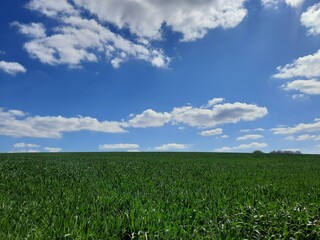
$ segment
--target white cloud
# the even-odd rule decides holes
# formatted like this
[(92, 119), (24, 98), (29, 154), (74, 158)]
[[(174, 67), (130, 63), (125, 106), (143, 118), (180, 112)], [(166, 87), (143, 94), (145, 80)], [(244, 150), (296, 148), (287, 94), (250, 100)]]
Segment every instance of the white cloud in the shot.
[(127, 150), (127, 152), (140, 152), (140, 150), (136, 149), (131, 149)]
[[(136, 128), (159, 127), (169, 123), (173, 125), (181, 123), (194, 127), (213, 127), (220, 124), (235, 123), (242, 121), (251, 121), (264, 116), (267, 114), (267, 109), (253, 104), (240, 103), (236, 102), (216, 105), (209, 109), (203, 107), (197, 108), (191, 106), (174, 108), (171, 113), (165, 112), (157, 112), (151, 109), (147, 109), (140, 114), (135, 115), (131, 114), (129, 121), (100, 121), (97, 119), (89, 116), (85, 117), (80, 116), (76, 117), (50, 116), (34, 116), (28, 115), (21, 111), (17, 110), (5, 110), (0, 108), (0, 135), (16, 137), (54, 138), (60, 138), (64, 132), (91, 131), (109, 133), (120, 133), (127, 132), (124, 128)], [(206, 132), (205, 134), (211, 134), (214, 132)]]
[(305, 134), (301, 135), (299, 135), (296, 139), (297, 141), (301, 141), (314, 140), (319, 139), (319, 136), (315, 135)]
[(50, 147), (45, 147), (44, 150), (50, 152), (61, 152), (62, 150), (62, 148)]
[(162, 113), (155, 112), (154, 110), (148, 109), (146, 110), (140, 114), (136, 115), (131, 119), (128, 122), (128, 126), (139, 128), (154, 127), (160, 127), (167, 123), (171, 120), (171, 116), (170, 114), (166, 112)]
[(186, 150), (190, 147), (188, 146), (190, 145), (186, 144), (170, 143), (169, 144), (165, 144), (154, 148), (155, 150), (159, 150), (163, 151), (168, 150)]
[(137, 144), (128, 144), (120, 143), (118, 144), (107, 144), (99, 145), (99, 149), (102, 150), (137, 150), (140, 146)]
[(306, 12), (302, 13), (300, 20), (302, 25), (308, 28), (308, 34), (313, 35), (315, 35), (320, 34), (320, 3), (318, 3), (308, 8)]
[[(65, 64), (72, 67), (80, 65), (84, 62), (96, 62), (105, 58), (117, 69), (122, 63), (132, 59), (147, 61), (153, 66), (166, 69), (171, 59), (160, 49), (152, 47), (154, 40), (163, 40), (162, 27), (165, 23), (173, 32), (182, 33), (182, 41), (191, 41), (201, 38), (211, 29), (220, 27), (226, 29), (236, 27), (246, 15), (247, 11), (244, 7), (245, 0), (201, 0), (196, 2), (183, 0), (171, 1), (152, 0), (138, 1), (125, 0), (121, 1), (109, 0), (75, 0), (71, 1), (61, 0), (31, 0), (27, 5), (28, 9), (38, 12), (53, 20), (48, 30), (40, 23), (21, 24), (17, 22), (13, 23), (21, 33), (31, 38), (23, 45), (27, 52), (34, 58), (38, 59), (43, 63), (54, 65)], [(130, 34), (121, 34), (119, 30), (129, 30)], [(108, 28), (109, 23), (117, 28)]]
[(318, 120), (316, 118), (315, 122), (311, 123), (300, 123), (293, 127), (280, 127), (271, 129), (275, 135), (276, 134), (287, 135), (299, 133), (308, 132), (319, 132), (320, 130), (320, 121), (316, 121)]
[(230, 147), (226, 147), (225, 145), (225, 147), (214, 149), (215, 152), (228, 152), (232, 151), (232, 148)]
[(10, 24), (12, 25), (11, 26), (17, 27), (20, 33), (25, 35), (31, 38), (42, 38), (46, 37), (46, 30), (42, 23), (35, 23), (25, 24), (21, 24), (18, 22), (14, 22)]
[(209, 100), (206, 106), (203, 107), (205, 108), (209, 108), (217, 104), (225, 101), (225, 99), (223, 98), (214, 98), (210, 100)]
[(288, 136), (283, 139), (287, 140), (294, 141), (292, 140), (301, 141), (314, 140), (318, 141), (316, 140), (320, 140), (320, 135), (314, 135), (306, 134), (302, 134), (304, 135), (300, 135), (296, 137), (292, 136)]
[(163, 24), (166, 24), (172, 31), (182, 33), (182, 41), (191, 41), (202, 37), (206, 34), (208, 30), (220, 27), (227, 29), (237, 26), (248, 13), (244, 7), (244, 0), (211, 0), (189, 1), (182, 0), (170, 1), (154, 0), (136, 1), (124, 0), (120, 2), (115, 0), (103, 1), (105, 0), (73, 0), (77, 5), (86, 9), (97, 16), (100, 20), (112, 23), (121, 29), (128, 28), (132, 34), (136, 35), (141, 38), (154, 39), (161, 39), (161, 29)]
[(267, 147), (269, 145), (266, 143), (253, 142), (249, 144), (242, 144), (238, 146), (232, 147), (224, 147), (215, 149), (214, 151), (219, 152), (229, 152), (234, 150), (238, 150), (253, 149), (258, 149)]
[(261, 132), (266, 130), (263, 128), (256, 128), (254, 129), (241, 129), (240, 132), (249, 132), (254, 131), (254, 132), (258, 131)]
[(57, 3), (51, 0), (50, 1), (34, 0), (27, 6), (33, 10), (39, 11), (52, 19), (56, 20), (56, 26), (50, 29), (47, 34), (44, 26), (40, 23), (22, 24), (15, 22), (11, 25), (18, 27), (19, 32), (31, 38), (24, 45), (24, 47), (31, 57), (38, 59), (43, 63), (53, 65), (65, 64), (74, 67), (80, 66), (82, 62), (96, 62), (100, 59), (106, 58), (115, 68), (119, 67), (121, 63), (131, 59), (136, 59), (146, 61), (157, 67), (166, 67), (170, 61), (170, 58), (164, 55), (161, 49), (156, 49), (142, 44), (136, 43), (117, 34), (93, 19), (87, 19), (81, 15), (81, 11), (76, 9), (66, 1), (61, 1), (67, 4), (65, 7), (54, 7)]
[(15, 145), (14, 143), (14, 148), (34, 148), (41, 147), (39, 145), (35, 144), (20, 143), (16, 143)]
[(263, 148), (268, 146), (268, 144), (264, 143), (253, 142), (249, 144), (242, 144), (238, 146), (233, 148), (234, 149), (243, 149), (258, 148)]
[[(236, 123), (242, 120), (245, 121), (251, 121), (264, 116), (268, 113), (267, 109), (263, 107), (260, 107), (254, 104), (250, 104), (235, 102), (237, 103), (230, 103), (218, 104), (208, 107), (208, 105), (202, 106), (198, 108), (191, 106), (177, 107), (172, 110), (171, 113), (163, 112), (157, 112), (151, 109), (146, 110), (140, 114), (135, 115), (131, 114), (131, 119), (127, 122), (120, 125), (124, 127), (134, 127), (138, 128), (153, 127), (160, 127), (167, 123), (172, 123), (173, 125), (179, 123), (185, 124), (194, 127), (212, 127), (223, 124), (232, 123)], [(204, 132), (200, 135), (213, 133), (209, 131), (202, 131)]]
[(14, 62), (12, 62), (0, 61), (0, 70), (1, 70), (9, 74), (14, 75), (18, 73), (25, 73), (27, 71), (24, 66), (23, 67), (20, 63)]
[(299, 91), (305, 94), (314, 95), (320, 95), (320, 81), (315, 79), (312, 79), (308, 80), (296, 80), (291, 82), (285, 83), (287, 84), (282, 85), (282, 88), (287, 91), (291, 91), (294, 90)]
[(298, 7), (302, 4), (304, 0), (285, 0), (286, 4), (292, 7)]
[(40, 151), (39, 150), (31, 149), (19, 149), (17, 150), (12, 151), (9, 153), (39, 153)]
[(223, 135), (222, 134), (221, 138), (225, 139), (230, 137), (227, 135)]
[(121, 127), (121, 123), (117, 122), (103, 121), (101, 122), (94, 118), (88, 117), (78, 117), (68, 118), (60, 116), (24, 116), (25, 114), (20, 111), (16, 110), (12, 111), (13, 110), (5, 111), (0, 108), (0, 135), (10, 136), (15, 137), (26, 137), (49, 138), (60, 138), (63, 132), (72, 132), (85, 130), (92, 131), (110, 133), (120, 133), (126, 131)]
[(262, 5), (267, 8), (277, 8), (277, 7), (281, 2), (285, 2), (288, 5), (292, 7), (299, 7), (303, 2), (303, 0), (261, 0)]
[(239, 141), (243, 141), (251, 139), (252, 140), (256, 139), (263, 138), (263, 136), (258, 134), (248, 134), (250, 135), (245, 135), (237, 138), (236, 140)]
[(287, 79), (296, 77), (300, 77), (311, 78), (320, 77), (320, 50), (317, 51), (317, 52), (312, 55), (309, 55), (301, 57), (293, 61), (293, 62), (282, 67), (281, 66), (277, 67), (278, 73), (272, 76), (276, 78)]
[(218, 129), (206, 130), (201, 132), (200, 135), (203, 136), (210, 136), (217, 135), (221, 135), (223, 131), (224, 130), (220, 128), (216, 128)]
[(68, 1), (64, 0), (32, 0), (25, 6), (31, 10), (36, 10), (45, 15), (51, 17), (58, 17), (58, 15), (64, 15), (62, 14), (71, 15), (76, 15), (77, 13), (73, 6), (68, 3)]
[(292, 99), (299, 100), (306, 99), (307, 97), (307, 95), (303, 94), (293, 94), (292, 97)]
[(254, 104), (250, 104), (235, 102), (237, 103), (229, 103), (214, 105), (211, 109), (203, 108), (198, 108), (191, 106), (187, 106), (174, 108), (171, 114), (174, 120), (179, 123), (183, 123), (193, 127), (213, 127), (217, 125), (225, 124), (230, 123), (236, 123), (242, 120), (245, 121), (251, 121), (265, 116), (268, 112), (265, 107), (259, 107)]

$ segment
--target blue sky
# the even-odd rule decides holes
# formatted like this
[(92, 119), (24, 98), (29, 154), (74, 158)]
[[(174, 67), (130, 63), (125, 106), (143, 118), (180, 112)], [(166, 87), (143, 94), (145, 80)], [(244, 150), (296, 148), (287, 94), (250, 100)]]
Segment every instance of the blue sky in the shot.
[(101, 151), (204, 151), (251, 152), (257, 149), (267, 152), (279, 149), (299, 150), (304, 153), (320, 153), (320, 3), (316, 1), (290, 0), (263, 0), (259, 1), (229, 0), (208, 0), (196, 1), (180, 0), (169, 2), (147, 0), (143, 1), (61, 0), (32, 0), (28, 1), (4, 0), (0, 3), (0, 152)]

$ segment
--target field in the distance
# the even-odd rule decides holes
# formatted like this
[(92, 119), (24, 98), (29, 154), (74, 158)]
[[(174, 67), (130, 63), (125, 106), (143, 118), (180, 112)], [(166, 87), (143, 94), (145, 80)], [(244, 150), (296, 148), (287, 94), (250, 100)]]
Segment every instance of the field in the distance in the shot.
[(274, 155), (194, 153), (60, 153), (52, 154), (38, 153), (36, 154), (0, 154), (0, 239), (163, 239), (290, 239), (320, 239), (320, 155)]

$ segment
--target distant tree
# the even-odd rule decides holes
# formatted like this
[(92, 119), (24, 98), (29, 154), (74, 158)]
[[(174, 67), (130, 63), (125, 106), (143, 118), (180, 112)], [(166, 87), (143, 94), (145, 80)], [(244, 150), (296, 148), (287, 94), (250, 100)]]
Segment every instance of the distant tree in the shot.
[(265, 153), (260, 150), (256, 150), (251, 153), (258, 155), (261, 154), (263, 154)]

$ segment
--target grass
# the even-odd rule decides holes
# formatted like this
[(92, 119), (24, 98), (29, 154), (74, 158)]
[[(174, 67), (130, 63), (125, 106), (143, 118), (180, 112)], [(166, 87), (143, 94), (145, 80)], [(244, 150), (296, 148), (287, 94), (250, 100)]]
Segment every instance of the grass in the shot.
[(320, 239), (320, 155), (296, 155), (185, 153), (36, 153), (34, 154), (0, 154), (0, 239)]

